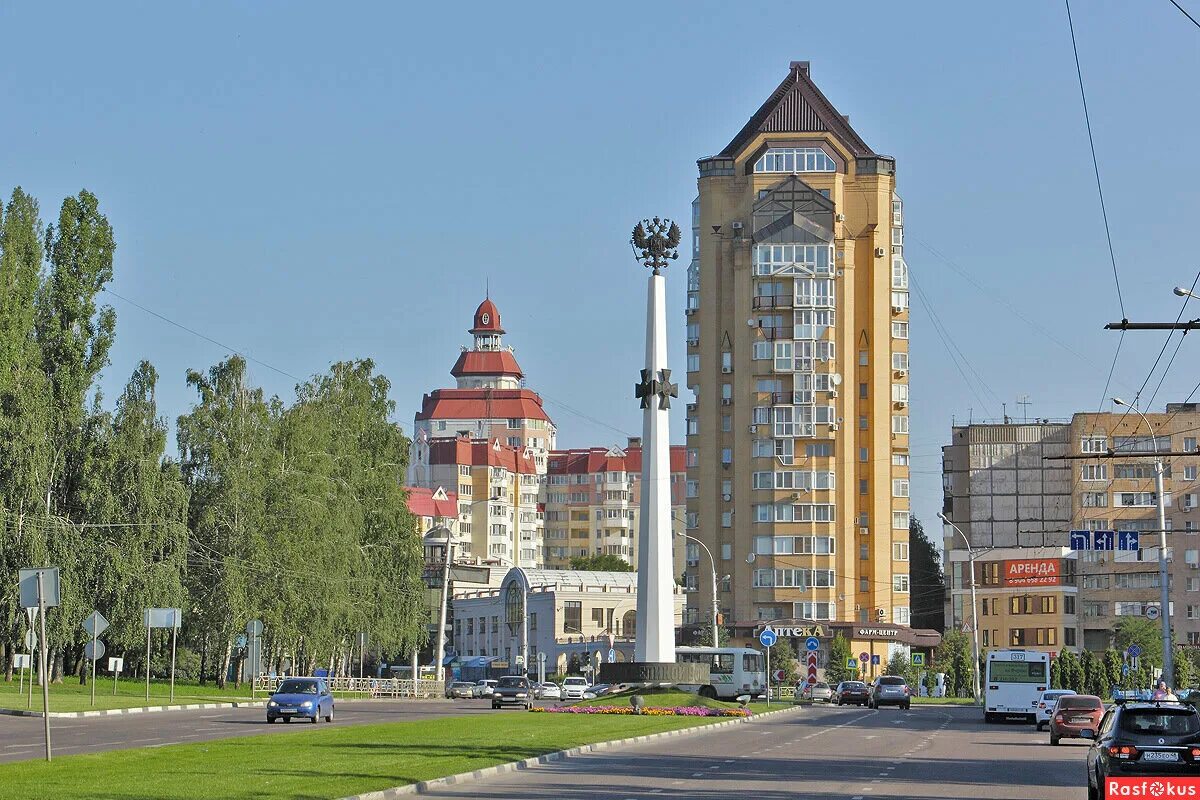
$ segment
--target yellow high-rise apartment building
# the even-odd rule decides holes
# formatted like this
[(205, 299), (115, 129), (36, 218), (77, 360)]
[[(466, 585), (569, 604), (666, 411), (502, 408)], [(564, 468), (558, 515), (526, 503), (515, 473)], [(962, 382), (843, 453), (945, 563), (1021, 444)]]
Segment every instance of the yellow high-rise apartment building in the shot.
[[(895, 159), (874, 152), (812, 82), (807, 62), (793, 62), (785, 79), (720, 154), (699, 160), (699, 197), (693, 208), (693, 260), (688, 272), (687, 383), (696, 397), (687, 407), (688, 525), (717, 558), (719, 604), (726, 625), (746, 628), (776, 618), (881, 625), (901, 634), (910, 621), (909, 544), (908, 277), (903, 255), (902, 205), (895, 193)], [(689, 623), (705, 619), (713, 606), (707, 564), (702, 559), (687, 610)]]

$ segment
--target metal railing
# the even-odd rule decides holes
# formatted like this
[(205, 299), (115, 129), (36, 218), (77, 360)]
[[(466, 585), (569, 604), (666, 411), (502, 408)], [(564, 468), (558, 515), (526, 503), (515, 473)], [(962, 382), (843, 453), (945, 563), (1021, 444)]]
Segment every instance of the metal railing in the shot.
[[(325, 680), (333, 694), (357, 694), (367, 697), (418, 698), (441, 697), (445, 695), (445, 688), (442, 682), (431, 679), (421, 679), (414, 682), (412, 679), (388, 678), (326, 677)], [(261, 674), (254, 679), (254, 692), (273, 693), (282, 681), (294, 677), (312, 677), (310, 676), (273, 676)]]

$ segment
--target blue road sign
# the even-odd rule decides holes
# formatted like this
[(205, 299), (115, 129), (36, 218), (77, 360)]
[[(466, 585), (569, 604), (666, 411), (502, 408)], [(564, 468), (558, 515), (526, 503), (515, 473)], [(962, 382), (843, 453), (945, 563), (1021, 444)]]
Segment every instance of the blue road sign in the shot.
[(879, 654), (874, 654), (871, 658), (872, 665), (879, 665), (881, 662), (881, 658)]
[(1142, 653), (1142, 649), (1138, 644), (1133, 644), (1128, 647), (1126, 651), (1129, 656), (1133, 658), (1138, 658)]
[(819, 650), (820, 643), (818, 638), (814, 636), (806, 637), (805, 646), (807, 651), (812, 652)]
[(1117, 549), (1123, 551), (1136, 551), (1140, 549), (1140, 536), (1139, 531), (1134, 530), (1132, 531), (1119, 531), (1117, 534)]
[(1113, 531), (1092, 531), (1093, 535), (1092, 550), (1109, 551), (1114, 550), (1114, 545), (1115, 535)]
[(852, 670), (857, 667), (857, 660), (853, 657), (847, 657), (847, 668)]
[(1070, 533), (1070, 549), (1075, 550), (1087, 550), (1091, 549), (1091, 531), (1083, 530), (1072, 530)]
[(770, 648), (776, 643), (778, 636), (771, 628), (765, 628), (759, 635), (759, 642), (765, 647)]

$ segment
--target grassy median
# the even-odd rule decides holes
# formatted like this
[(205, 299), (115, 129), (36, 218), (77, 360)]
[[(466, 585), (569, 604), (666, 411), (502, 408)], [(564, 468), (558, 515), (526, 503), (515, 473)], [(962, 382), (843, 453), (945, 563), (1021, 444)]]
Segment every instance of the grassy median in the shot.
[[(146, 700), (144, 680), (118, 680), (115, 696), (113, 679), (100, 676), (96, 684), (96, 704), (91, 705), (91, 685), (81, 684), (76, 677), (67, 677), (63, 683), (49, 685), (50, 712), (69, 712), (145, 706), (179, 705), (206, 702), (250, 701), (250, 691), (247, 684), (235, 689), (231, 683), (223, 690), (211, 683), (203, 686), (176, 682), (173, 702), (171, 698), (169, 681), (152, 681), (150, 687), (150, 700)], [(19, 681), (5, 682), (0, 679), (0, 708), (42, 711), (41, 687), (35, 684), (31, 706), (28, 699), (29, 685), (25, 682), (23, 694), (18, 693)], [(257, 699), (264, 699), (264, 694), (260, 692)]]
[(424, 721), (355, 726), (319, 725), (297, 731), (192, 744), (61, 757), (52, 762), (26, 761), (0, 765), (0, 798), (73, 797), (132, 800), (159, 798), (335, 798), (472, 770), (585, 744), (719, 722), (720, 718), (550, 715), (504, 710), (487, 717), (450, 717)]

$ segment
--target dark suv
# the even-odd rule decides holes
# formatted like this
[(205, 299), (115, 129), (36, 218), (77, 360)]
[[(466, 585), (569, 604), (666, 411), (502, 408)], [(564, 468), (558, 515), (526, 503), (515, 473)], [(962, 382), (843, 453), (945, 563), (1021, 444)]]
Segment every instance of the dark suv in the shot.
[(1103, 716), (1097, 730), (1085, 729), (1081, 731), (1082, 738), (1094, 740), (1087, 757), (1089, 800), (1115, 795), (1107, 791), (1106, 780), (1117, 777), (1166, 776), (1200, 776), (1200, 712), (1188, 704), (1175, 702), (1119, 702)]
[(531, 708), (532, 694), (532, 688), (530, 682), (527, 678), (519, 676), (505, 676), (500, 679), (491, 696), (491, 705), (494, 710), (505, 705), (515, 705), (522, 706), (526, 709)]
[(868, 708), (878, 708), (885, 705), (895, 705), (905, 710), (909, 709), (911, 702), (911, 690), (902, 676), (886, 675), (875, 679), (872, 685), (868, 701)]

